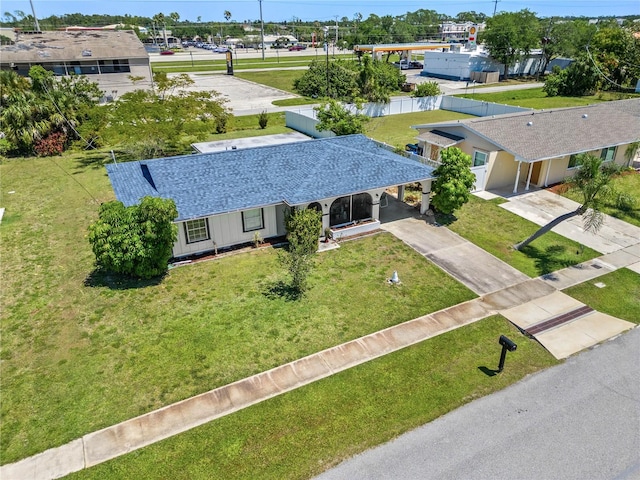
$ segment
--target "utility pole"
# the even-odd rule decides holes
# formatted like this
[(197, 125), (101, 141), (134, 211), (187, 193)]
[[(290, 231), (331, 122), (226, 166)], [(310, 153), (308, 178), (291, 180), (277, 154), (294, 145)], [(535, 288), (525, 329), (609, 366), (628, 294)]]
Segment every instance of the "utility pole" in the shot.
[(338, 44), (338, 15), (334, 15), (336, 24), (335, 29), (336, 36), (334, 48), (334, 57), (335, 55), (335, 46), (339, 45)]
[(34, 25), (37, 33), (41, 32), (38, 21), (36, 13), (33, 5), (33, 1), (31, 0), (30, 1), (30, 3), (34, 19)]
[(264, 34), (264, 25), (262, 11), (262, 0), (259, 0), (260, 10), (261, 33), (261, 42), (262, 58), (263, 62), (265, 59), (265, 55)]
[(497, 8), (497, 3), (501, 0), (494, 0), (494, 7), (493, 16), (495, 16)]

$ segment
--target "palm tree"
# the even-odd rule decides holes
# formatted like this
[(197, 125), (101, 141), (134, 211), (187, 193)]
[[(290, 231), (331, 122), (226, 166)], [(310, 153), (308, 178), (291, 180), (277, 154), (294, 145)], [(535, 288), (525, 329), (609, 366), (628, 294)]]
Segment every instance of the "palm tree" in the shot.
[(618, 167), (612, 162), (603, 163), (602, 159), (590, 154), (581, 154), (576, 157), (581, 167), (571, 181), (573, 189), (578, 191), (582, 198), (582, 203), (576, 210), (563, 214), (542, 227), (527, 239), (513, 246), (517, 250), (521, 250), (536, 239), (549, 231), (554, 227), (564, 221), (579, 215), (583, 217), (584, 230), (595, 233), (603, 226), (604, 216), (600, 210), (602, 201), (612, 196), (614, 192), (610, 184), (614, 174), (618, 172)]

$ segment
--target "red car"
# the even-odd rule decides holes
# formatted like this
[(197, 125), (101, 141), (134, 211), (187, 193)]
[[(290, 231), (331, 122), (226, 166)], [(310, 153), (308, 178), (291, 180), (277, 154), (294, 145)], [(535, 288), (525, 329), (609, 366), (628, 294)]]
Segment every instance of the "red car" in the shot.
[(307, 48), (306, 45), (301, 45), (297, 44), (299, 45), (293, 45), (288, 48), (289, 51), (297, 51), (304, 50)]
[(160, 52), (160, 55), (173, 55), (175, 52), (171, 50), (164, 50)]

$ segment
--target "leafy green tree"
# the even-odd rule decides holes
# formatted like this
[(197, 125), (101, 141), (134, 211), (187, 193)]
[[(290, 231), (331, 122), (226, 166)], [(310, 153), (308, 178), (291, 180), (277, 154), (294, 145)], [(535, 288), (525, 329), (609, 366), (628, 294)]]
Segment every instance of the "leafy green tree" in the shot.
[(601, 28), (593, 35), (592, 41), (587, 50), (587, 58), (596, 65), (603, 79), (602, 88), (606, 90), (618, 90), (626, 88), (633, 88), (640, 77), (640, 38), (636, 38), (630, 30), (622, 28), (615, 23)]
[(533, 241), (548, 232), (554, 227), (564, 221), (577, 216), (583, 216), (583, 226), (585, 231), (597, 232), (603, 224), (604, 216), (600, 209), (603, 202), (613, 196), (615, 192), (611, 185), (612, 178), (620, 169), (612, 162), (603, 163), (600, 158), (589, 154), (580, 154), (577, 159), (580, 167), (575, 176), (569, 180), (571, 188), (580, 194), (582, 203), (576, 210), (561, 215), (539, 229), (530, 237), (514, 246), (516, 250), (521, 250)]
[(326, 61), (313, 61), (303, 75), (294, 81), (294, 89), (301, 95), (313, 98), (320, 98), (327, 97), (349, 102), (354, 100), (358, 95), (357, 72), (352, 68), (347, 66), (346, 62), (338, 61), (331, 61), (327, 63)]
[(172, 255), (173, 246), (177, 238), (177, 226), (173, 222), (178, 213), (173, 200), (146, 196), (142, 199), (139, 205), (126, 207), (119, 201), (108, 202), (101, 205), (98, 219), (89, 228), (89, 240), (96, 258), (97, 267), (114, 273), (146, 279), (162, 275), (167, 271), (168, 262)]
[(280, 262), (288, 271), (291, 278), (291, 287), (297, 295), (301, 295), (307, 289), (307, 278), (313, 266), (313, 257), (317, 250), (319, 234), (322, 224), (321, 213), (313, 209), (293, 209), (286, 214), (285, 221), (289, 245), (286, 251), (282, 252), (279, 257)]
[(584, 54), (586, 48), (597, 29), (595, 25), (589, 23), (585, 20), (578, 20), (566, 21), (555, 18), (550, 18), (541, 22), (542, 50), (544, 57), (544, 63), (540, 72), (544, 72), (550, 61), (558, 57), (571, 58), (576, 58)]
[(109, 108), (108, 123), (101, 134), (107, 143), (119, 144), (134, 158), (153, 158), (169, 154), (184, 153), (192, 142), (202, 140), (212, 132), (224, 128), (231, 114), (216, 91), (200, 92), (190, 92), (183, 89), (192, 81), (187, 76), (169, 77), (162, 73), (154, 75), (155, 91), (145, 90), (136, 90), (123, 95), (111, 105), (105, 108)]
[[(365, 125), (370, 119), (365, 115), (351, 112), (336, 100), (329, 100), (314, 109), (318, 118), (319, 122), (316, 126), (317, 131), (324, 131), (328, 130), (339, 136), (359, 133), (363, 133)], [(356, 105), (357, 109), (361, 106)]]
[(600, 78), (591, 61), (583, 55), (582, 57), (577, 59), (568, 67), (562, 70), (558, 66), (554, 67), (552, 74), (546, 78), (543, 90), (548, 96), (581, 96), (593, 93), (598, 87)]
[(508, 75), (508, 70), (510, 66), (514, 65), (517, 59), (528, 54), (533, 49), (538, 46), (541, 38), (539, 23), (534, 13), (526, 9), (517, 12), (502, 12), (488, 19), (486, 23), (486, 28), (480, 36), (480, 41), (485, 44), (491, 56), (504, 65), (504, 80)]
[(441, 152), (441, 163), (434, 172), (436, 178), (433, 182), (432, 189), (433, 194), (432, 203), (437, 210), (445, 214), (449, 215), (469, 201), (471, 191), (475, 181), (475, 176), (471, 171), (472, 164), (470, 155), (466, 154), (456, 147), (449, 147)]
[(424, 97), (437, 96), (441, 94), (441, 90), (439, 84), (434, 81), (419, 83), (411, 93), (411, 96), (416, 97)]

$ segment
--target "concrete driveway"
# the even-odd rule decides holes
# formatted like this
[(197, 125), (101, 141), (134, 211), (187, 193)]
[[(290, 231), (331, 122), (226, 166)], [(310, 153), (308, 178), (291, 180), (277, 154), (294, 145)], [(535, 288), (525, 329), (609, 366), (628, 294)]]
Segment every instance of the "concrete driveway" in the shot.
[(527, 281), (529, 277), (446, 228), (429, 222), (427, 217), (421, 217), (416, 210), (392, 197), (388, 197), (390, 203), (380, 212), (381, 228), (393, 234), (416, 250), (466, 286), (478, 295), (484, 295)]
[[(603, 227), (595, 234), (583, 230), (581, 217), (575, 217), (556, 226), (553, 231), (565, 237), (569, 238), (604, 254), (611, 253), (636, 244), (640, 243), (640, 228), (615, 218), (607, 215)], [(500, 205), (502, 207), (541, 226), (546, 224), (560, 215), (577, 209), (579, 204), (571, 200), (546, 190), (536, 190), (528, 193), (507, 198), (508, 202)]]

